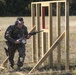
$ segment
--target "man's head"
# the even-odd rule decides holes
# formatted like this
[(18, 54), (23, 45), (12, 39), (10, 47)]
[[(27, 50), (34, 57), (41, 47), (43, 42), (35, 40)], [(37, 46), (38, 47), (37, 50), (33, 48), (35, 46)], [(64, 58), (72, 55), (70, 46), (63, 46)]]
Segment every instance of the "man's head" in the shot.
[(15, 24), (18, 28), (22, 28), (22, 27), (24, 24), (23, 18), (19, 17), (18, 17), (15, 23)]
[(20, 20), (18, 21), (23, 21), (23, 18), (19, 17), (18, 16), (17, 21)]

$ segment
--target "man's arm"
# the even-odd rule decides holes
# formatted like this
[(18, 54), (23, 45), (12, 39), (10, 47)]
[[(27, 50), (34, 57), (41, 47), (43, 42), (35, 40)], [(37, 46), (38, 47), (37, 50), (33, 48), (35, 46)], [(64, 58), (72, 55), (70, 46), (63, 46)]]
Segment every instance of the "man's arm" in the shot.
[(28, 35), (28, 30), (26, 26), (24, 25), (23, 27), (25, 31), (25, 35), (24, 33), (25, 37), (25, 39), (29, 39), (31, 36), (32, 35)]
[(15, 43), (15, 41), (11, 36), (13, 30), (13, 26), (9, 26), (5, 32), (4, 38), (9, 41), (13, 43)]

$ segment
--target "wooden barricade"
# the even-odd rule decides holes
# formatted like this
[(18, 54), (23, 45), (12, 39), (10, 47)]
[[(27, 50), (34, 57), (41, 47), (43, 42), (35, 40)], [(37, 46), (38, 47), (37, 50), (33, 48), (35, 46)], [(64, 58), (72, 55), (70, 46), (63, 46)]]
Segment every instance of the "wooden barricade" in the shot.
[[(52, 48), (53, 42), (53, 35), (54, 33), (55, 34), (54, 32), (53, 34), (53, 13), (52, 14), (53, 10), (52, 11), (53, 7), (53, 4), (57, 5), (56, 6), (56, 21), (55, 21), (56, 23), (56, 36), (58, 41), (60, 34), (61, 36), (61, 4), (64, 3), (65, 7), (65, 16), (64, 14), (65, 19), (65, 23), (64, 27), (65, 25), (65, 31), (64, 29), (65, 33), (65, 38), (64, 36), (65, 40), (65, 42), (64, 46), (65, 44), (66, 55), (65, 70), (69, 70), (69, 0), (51, 0), (53, 1), (48, 1), (44, 2), (46, 1), (40, 2), (32, 2), (31, 5), (31, 13), (32, 21), (32, 25), (36, 25), (36, 29), (38, 30), (42, 29), (40, 30), (44, 30), (44, 33), (43, 31), (40, 38), (40, 34), (36, 36), (33, 37), (33, 44), (32, 48), (33, 56), (33, 61), (36, 62), (34, 61), (38, 62), (33, 68), (30, 72), (31, 73), (37, 66), (38, 68), (41, 62), (45, 64), (43, 65), (46, 65), (46, 62), (42, 61), (45, 59), (44, 56), (45, 55), (46, 57), (47, 53), (46, 55), (47, 51), (48, 53), (47, 49), (48, 51), (51, 46)], [(60, 42), (56, 43), (59, 44), (54, 46), (57, 46), (57, 66), (59, 71), (61, 68), (61, 46)], [(49, 57), (48, 59), (49, 63), (48, 62), (49, 67), (53, 68), (51, 67), (53, 67), (53, 49), (50, 54), (49, 52), (48, 58)], [(46, 14), (45, 16), (45, 10), (46, 12), (45, 8), (49, 9), (48, 10), (48, 22), (47, 26), (49, 27), (46, 27), (45, 18)], [(47, 42), (46, 39), (46, 34), (48, 34), (48, 40)], [(48, 47), (46, 50), (46, 46), (47, 44), (46, 44), (48, 42)], [(39, 48), (42, 46), (42, 49)], [(40, 40), (41, 39), (43, 40)], [(43, 55), (40, 55), (41, 54)]]

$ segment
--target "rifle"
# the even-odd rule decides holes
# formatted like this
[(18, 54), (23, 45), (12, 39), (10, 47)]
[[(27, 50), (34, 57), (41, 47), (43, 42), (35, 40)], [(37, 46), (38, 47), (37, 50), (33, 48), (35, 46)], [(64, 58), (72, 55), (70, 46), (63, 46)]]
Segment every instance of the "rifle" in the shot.
[(39, 31), (31, 32), (27, 35), (34, 35), (38, 33), (43, 32), (43, 30)]
[(29, 35), (36, 35), (38, 33), (43, 32), (43, 30), (39, 31), (36, 31), (28, 33), (28, 35), (24, 35), (24, 36), (16, 40), (19, 40), (22, 44), (26, 44), (26, 39), (25, 38)]
[[(22, 44), (26, 44), (26, 39), (24, 39), (28, 36), (26, 35), (18, 39), (16, 40), (19, 40)], [(38, 33), (42, 32), (43, 30), (39, 31), (31, 32), (27, 35), (36, 35)], [(4, 48), (6, 55), (7, 57), (8, 55), (8, 50), (5, 46)], [(7, 46), (8, 44), (8, 42), (6, 41)]]

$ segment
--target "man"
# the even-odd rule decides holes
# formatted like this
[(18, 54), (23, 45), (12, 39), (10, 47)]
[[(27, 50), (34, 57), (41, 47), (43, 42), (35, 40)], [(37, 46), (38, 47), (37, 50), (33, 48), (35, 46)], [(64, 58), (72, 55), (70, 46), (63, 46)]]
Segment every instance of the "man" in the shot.
[(10, 25), (5, 32), (4, 38), (7, 40), (6, 44), (8, 45), (9, 59), (10, 65), (13, 69), (14, 63), (14, 55), (16, 50), (18, 50), (19, 54), (17, 65), (19, 70), (23, 65), (23, 64), (25, 57), (25, 44), (22, 43), (21, 40), (18, 40), (25, 35), (26, 35), (25, 39), (29, 39), (30, 38), (30, 34), (29, 36), (28, 33), (27, 28), (24, 24), (23, 18), (19, 18), (21, 17), (17, 18), (17, 22), (16, 20), (15, 25)]

